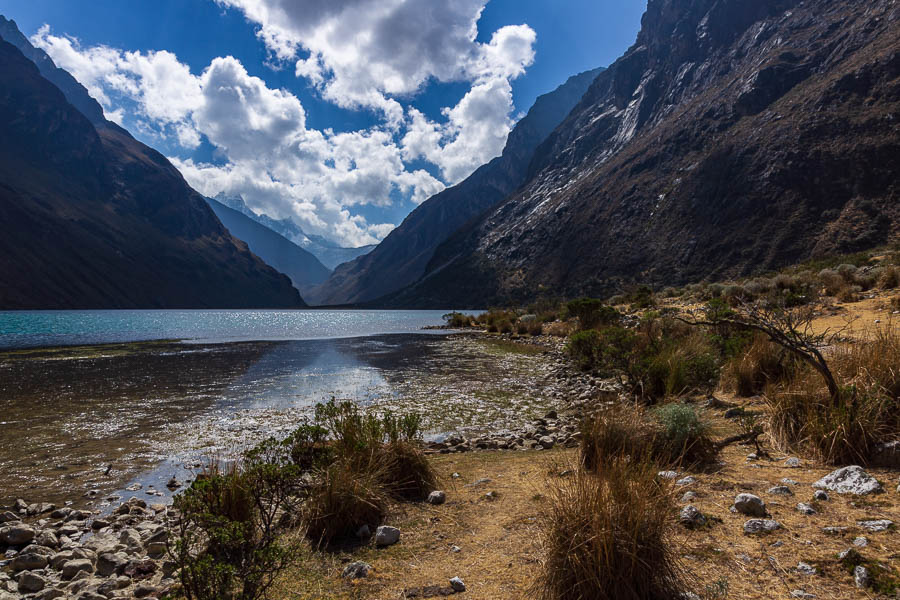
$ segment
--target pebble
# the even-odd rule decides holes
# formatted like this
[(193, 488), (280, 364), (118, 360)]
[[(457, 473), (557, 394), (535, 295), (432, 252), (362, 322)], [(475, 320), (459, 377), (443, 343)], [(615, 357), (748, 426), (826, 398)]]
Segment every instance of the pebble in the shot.
[(687, 528), (692, 529), (704, 526), (707, 521), (706, 517), (695, 507), (692, 505), (688, 505), (681, 510), (679, 517), (679, 522)]
[(801, 466), (801, 462), (799, 458), (791, 457), (786, 459), (784, 463), (786, 467), (793, 468), (798, 468)]
[(796, 569), (799, 573), (806, 575), (813, 575), (816, 573), (816, 569), (810, 565), (803, 562), (799, 562)]
[(790, 488), (782, 485), (783, 486), (775, 486), (770, 489), (766, 492), (772, 495), (777, 495), (790, 496), (794, 495)]
[(435, 490), (430, 493), (427, 498), (427, 503), (434, 505), (443, 505), (446, 501), (446, 496), (445, 492), (439, 490)]
[(682, 486), (691, 485), (696, 483), (696, 479), (692, 476), (688, 476), (683, 478), (676, 481), (676, 486)]
[(868, 546), (868, 540), (866, 537), (860, 536), (855, 538), (852, 542), (854, 546), (859, 547), (864, 547)]
[(449, 582), (451, 587), (455, 592), (460, 593), (466, 591), (466, 586), (462, 579), (457, 576), (450, 579)]
[(744, 533), (748, 535), (753, 535), (771, 533), (779, 529), (781, 526), (779, 522), (771, 519), (751, 519), (746, 521), (743, 527)]
[(811, 505), (804, 503), (798, 503), (796, 506), (796, 510), (801, 513), (807, 515), (815, 515), (816, 511)]
[(823, 490), (817, 490), (814, 494), (813, 496), (814, 500), (819, 501), (829, 501), (829, 497), (827, 493)]
[(867, 587), (871, 584), (871, 579), (868, 570), (865, 566), (859, 565), (854, 568), (853, 576), (854, 574), (854, 580), (856, 587), (862, 589)]

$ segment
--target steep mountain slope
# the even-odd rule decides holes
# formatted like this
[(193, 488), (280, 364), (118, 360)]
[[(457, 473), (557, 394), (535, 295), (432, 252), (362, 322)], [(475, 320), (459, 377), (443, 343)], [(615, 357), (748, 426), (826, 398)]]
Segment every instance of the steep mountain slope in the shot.
[(528, 300), (538, 294), (573, 295), (610, 293), (635, 280), (661, 285), (747, 274), (830, 252), (869, 248), (897, 236), (900, 222), (900, 5), (891, 0), (852, 2), (833, 0), (650, 0), (636, 44), (595, 80), (579, 105), (536, 151), (525, 186), (443, 244), (435, 253), (421, 282), (378, 303), (397, 306), (480, 305)]
[(0, 276), (0, 308), (295, 307), (304, 305), (289, 279), (270, 268), (227, 232), (201, 197), (188, 186), (175, 168), (162, 156), (114, 126), (95, 127), (15, 46), (0, 40)]
[(477, 170), (464, 181), (432, 197), (418, 207), (370, 253), (339, 267), (325, 284), (309, 293), (308, 300), (315, 304), (337, 304), (368, 301), (402, 288), (421, 277), (436, 247), (461, 226), (501, 200), (524, 182), (527, 167), (535, 148), (567, 115), (602, 69), (595, 69), (572, 77), (554, 91), (539, 97), (533, 106), (511, 131), (502, 154)]
[(247, 243), (250, 250), (272, 267), (288, 276), (296, 288), (302, 292), (307, 287), (324, 282), (331, 272), (313, 255), (279, 234), (241, 213), (213, 199), (205, 199), (220, 221), (233, 236)]
[(342, 247), (320, 236), (305, 233), (299, 226), (289, 219), (274, 219), (264, 214), (258, 214), (248, 207), (241, 196), (227, 196), (221, 193), (214, 199), (222, 204), (241, 213), (286, 238), (315, 256), (320, 262), (328, 268), (329, 272), (339, 265), (371, 251), (376, 246), (370, 245), (353, 248)]

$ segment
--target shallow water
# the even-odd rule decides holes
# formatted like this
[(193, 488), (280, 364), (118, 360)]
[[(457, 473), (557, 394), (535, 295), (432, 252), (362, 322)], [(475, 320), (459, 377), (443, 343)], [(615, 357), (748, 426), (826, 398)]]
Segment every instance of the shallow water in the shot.
[[(499, 351), (494, 345), (468, 336), (403, 334), (348, 338), (215, 344), (154, 342), (0, 353), (0, 503), (21, 496), (28, 500), (104, 504), (109, 494), (142, 496), (151, 501), (172, 495), (163, 485), (172, 475), (189, 479), (188, 469), (213, 456), (227, 457), (268, 436), (286, 434), (311, 412), (315, 404), (333, 397), (350, 399), (375, 409), (412, 410), (425, 414), (429, 438), (453, 431), (475, 432), (519, 425), (543, 412), (549, 404), (538, 391), (543, 373), (533, 355)], [(124, 490), (135, 482), (141, 485), (141, 491)]]

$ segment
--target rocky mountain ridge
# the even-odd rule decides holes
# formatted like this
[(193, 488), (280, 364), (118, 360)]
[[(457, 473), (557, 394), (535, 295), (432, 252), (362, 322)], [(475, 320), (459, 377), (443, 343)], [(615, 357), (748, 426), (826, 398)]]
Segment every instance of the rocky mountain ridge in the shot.
[(438, 247), (419, 283), (377, 302), (389, 306), (474, 306), (530, 300), (537, 295), (607, 295), (639, 280), (661, 286), (744, 275), (824, 254), (870, 248), (896, 238), (900, 229), (897, 177), (900, 166), (900, 6), (890, 0), (861, 3), (830, 0), (650, 0), (636, 43), (592, 84), (582, 100), (532, 156), (527, 184)]

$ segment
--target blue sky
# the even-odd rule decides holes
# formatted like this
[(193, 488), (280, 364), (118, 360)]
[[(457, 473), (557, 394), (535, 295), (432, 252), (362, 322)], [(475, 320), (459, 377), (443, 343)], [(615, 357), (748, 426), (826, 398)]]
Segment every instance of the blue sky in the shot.
[(3, 0), (0, 10), (61, 66), (73, 73), (103, 105), (108, 116), (171, 158), (192, 185), (203, 193), (241, 195), (255, 210), (293, 219), (304, 229), (349, 245), (372, 243), (386, 235), (415, 205), (446, 186), (454, 184), (501, 151), (507, 132), (539, 95), (551, 90), (572, 74), (611, 63), (634, 41), (646, 2), (597, 0), (243, 0), (157, 0), (150, 2), (43, 0)]

